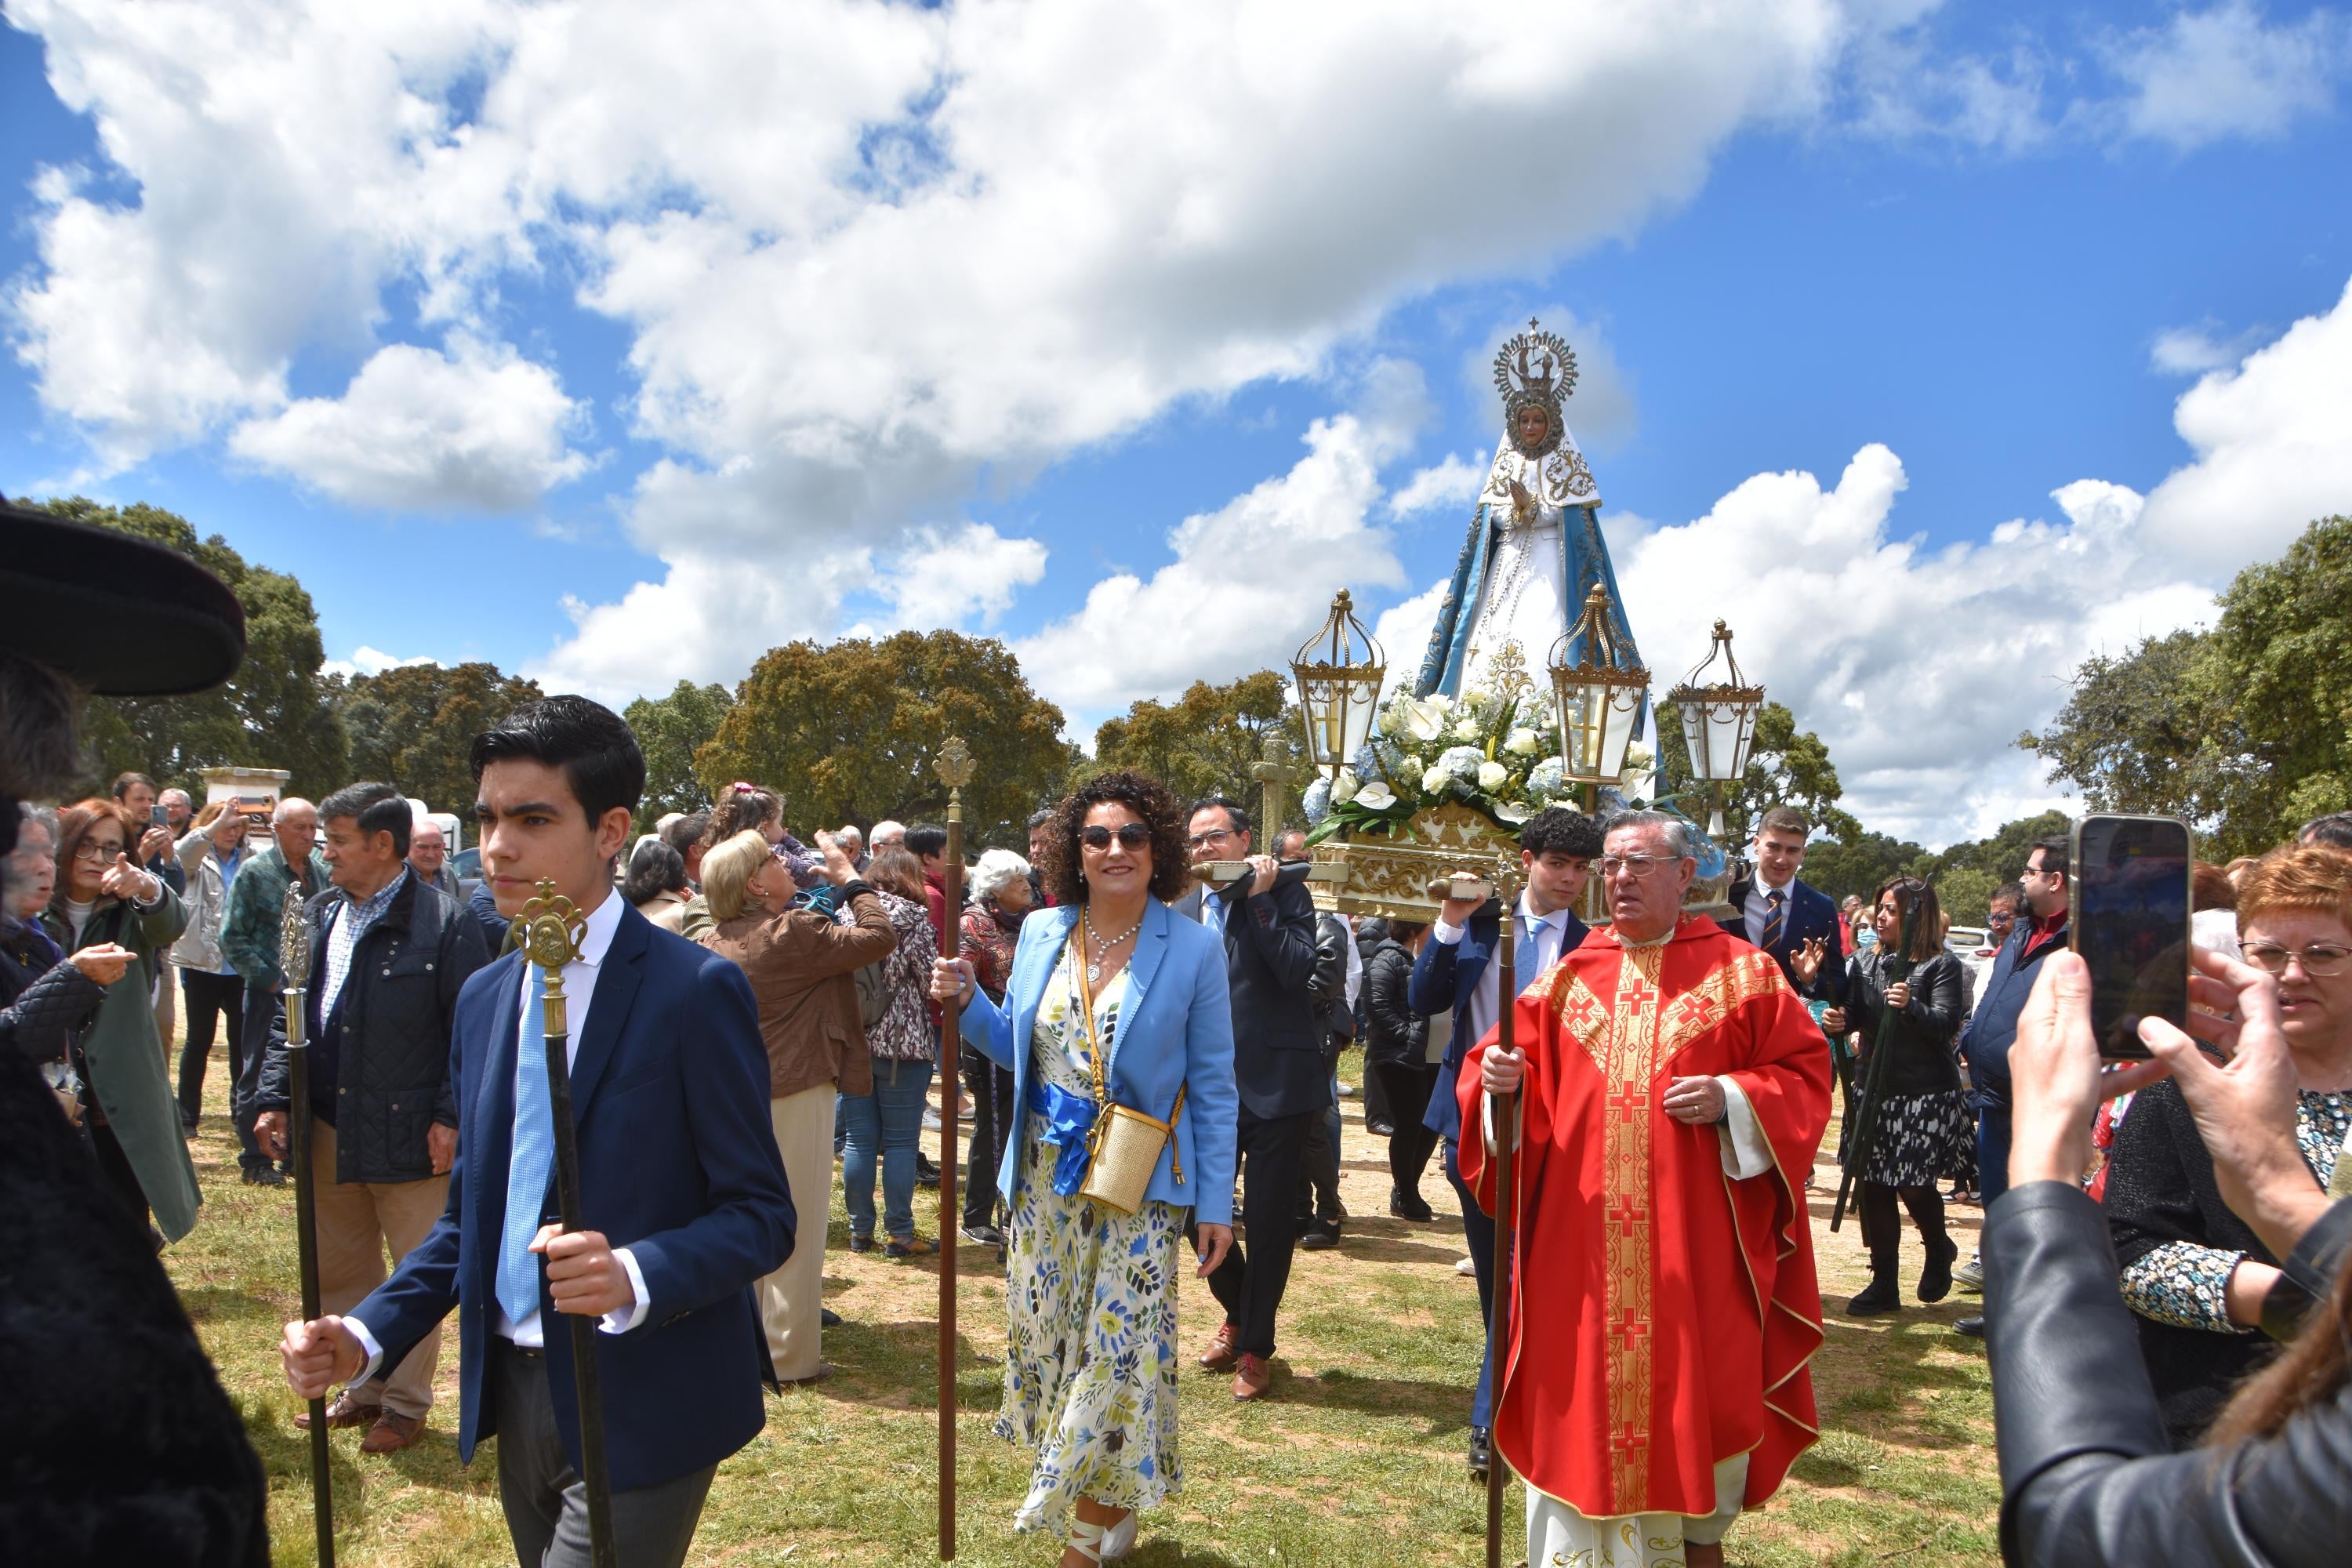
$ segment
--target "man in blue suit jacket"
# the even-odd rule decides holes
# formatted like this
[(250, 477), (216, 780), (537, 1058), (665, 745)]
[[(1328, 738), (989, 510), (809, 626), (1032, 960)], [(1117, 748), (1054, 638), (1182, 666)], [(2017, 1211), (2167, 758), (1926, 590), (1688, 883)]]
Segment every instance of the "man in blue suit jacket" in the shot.
[[(1443, 1139), (1444, 1173), (1459, 1197), (1479, 1292), (1483, 1323), (1492, 1323), (1495, 1226), (1461, 1179), (1458, 1153), (1460, 1115), (1455, 1088), (1468, 1050), (1493, 1030), (1500, 1015), (1499, 973), (1489, 970), (1500, 937), (1502, 911), (1497, 900), (1480, 905), (1469, 900), (1446, 900), (1407, 983), (1409, 1007), (1426, 1016), (1452, 1013), (1453, 1030), (1423, 1123)], [(1603, 840), (1600, 823), (1570, 809), (1553, 807), (1528, 818), (1519, 838), (1525, 883), (1516, 911), (1515, 977), (1521, 991), (1585, 938), (1589, 928), (1574, 912)], [(1482, 1478), (1489, 1462), (1492, 1369), (1489, 1345), (1474, 1395), (1469, 1451), (1471, 1470)]]
[(583, 1568), (590, 1562), (571, 1333), (551, 1312), (595, 1316), (618, 1558), (633, 1565), (682, 1563), (717, 1463), (760, 1431), (766, 1354), (751, 1286), (790, 1255), (796, 1219), (766, 1110), (768, 1067), (750, 985), (733, 963), (653, 926), (615, 895), (609, 868), (626, 840), (645, 775), (637, 742), (615, 714), (578, 697), (555, 697), (520, 710), (472, 743), (485, 876), (503, 913), (515, 914), (546, 878), (586, 916), (579, 959), (564, 969), (583, 1209), (593, 1229), (563, 1234), (556, 1221), (540, 973), (512, 953), (478, 973), (458, 995), (451, 1059), (461, 1127), (445, 1215), (389, 1279), (346, 1316), (289, 1325), (281, 1350), (295, 1391), (310, 1398), (400, 1357), (455, 1307), (461, 1317), (461, 1457), (497, 1433), (501, 1500), (519, 1561), (534, 1568)]
[[(1837, 907), (1828, 896), (1797, 879), (1811, 832), (1808, 819), (1797, 809), (1784, 805), (1769, 808), (1761, 816), (1752, 846), (1755, 868), (1753, 874), (1734, 882), (1725, 897), (1739, 918), (1725, 923), (1731, 931), (1774, 956), (1798, 995), (1840, 1006), (1845, 1004), (1847, 977)], [(1811, 981), (1801, 979), (1795, 963), (1801, 954), (1818, 968)]]

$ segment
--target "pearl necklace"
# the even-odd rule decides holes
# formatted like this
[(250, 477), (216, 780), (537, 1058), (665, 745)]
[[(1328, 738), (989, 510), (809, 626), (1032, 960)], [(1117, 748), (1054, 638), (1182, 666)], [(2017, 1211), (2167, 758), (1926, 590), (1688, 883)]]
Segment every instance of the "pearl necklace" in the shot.
[(1097, 934), (1092, 923), (1090, 913), (1082, 911), (1081, 923), (1087, 940), (1095, 951), (1095, 956), (1087, 966), (1087, 977), (1090, 985), (1100, 981), (1103, 968), (1110, 951), (1139, 933), (1142, 921), (1141, 918), (1125, 931), (1106, 941)]

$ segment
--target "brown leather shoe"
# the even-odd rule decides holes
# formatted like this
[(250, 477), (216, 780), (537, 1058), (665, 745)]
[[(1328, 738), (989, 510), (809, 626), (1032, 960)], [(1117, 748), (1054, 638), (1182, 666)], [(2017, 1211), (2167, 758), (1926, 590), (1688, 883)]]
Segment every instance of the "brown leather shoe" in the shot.
[(1265, 1358), (1244, 1352), (1238, 1358), (1232, 1388), (1233, 1397), (1238, 1401), (1254, 1400), (1266, 1395), (1271, 1386), (1271, 1369)]
[(1230, 1370), (1236, 1364), (1237, 1355), (1234, 1345), (1238, 1331), (1234, 1324), (1227, 1322), (1221, 1324), (1208, 1349), (1198, 1358), (1198, 1364), (1204, 1370), (1214, 1373)]
[(372, 1455), (382, 1455), (401, 1451), (415, 1445), (421, 1437), (425, 1426), (424, 1417), (405, 1415), (386, 1408), (376, 1419), (360, 1445), (361, 1453)]
[[(326, 1407), (326, 1425), (330, 1430), (372, 1426), (384, 1412), (380, 1402), (361, 1403), (355, 1400), (353, 1390), (348, 1388)], [(310, 1424), (307, 1406), (293, 1418), (298, 1429), (307, 1431)]]

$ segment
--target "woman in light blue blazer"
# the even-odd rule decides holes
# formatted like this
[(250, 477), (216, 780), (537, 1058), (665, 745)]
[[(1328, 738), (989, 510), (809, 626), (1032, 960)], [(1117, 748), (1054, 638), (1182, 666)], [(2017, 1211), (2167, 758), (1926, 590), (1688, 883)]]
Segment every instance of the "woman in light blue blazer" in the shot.
[[(968, 961), (941, 961), (933, 994), (961, 999), (962, 1037), (1014, 1075), (1013, 1112), (998, 1184), (1009, 1212), (1007, 1276), (1008, 1357), (999, 1434), (1031, 1447), (1037, 1458), (1015, 1528), (1055, 1531), (1067, 1540), (1062, 1568), (1077, 1568), (1124, 1555), (1135, 1539), (1137, 1512), (1181, 1488), (1175, 1437), (1179, 1366), (1175, 1315), (1186, 1209), (1197, 1223), (1199, 1273), (1205, 1278), (1230, 1247), (1237, 1106), (1225, 952), (1215, 931), (1173, 917), (1166, 905), (1188, 884), (1182, 808), (1165, 787), (1138, 773), (1110, 771), (1087, 783), (1055, 809), (1037, 866), (1057, 902), (1024, 922), (1002, 1007), (976, 988)], [(1182, 1102), (1138, 1212), (1130, 1216), (1084, 1198), (1088, 1134), (1099, 1112), (1093, 1077), (1098, 1055), (1109, 1100), (1166, 1121)]]

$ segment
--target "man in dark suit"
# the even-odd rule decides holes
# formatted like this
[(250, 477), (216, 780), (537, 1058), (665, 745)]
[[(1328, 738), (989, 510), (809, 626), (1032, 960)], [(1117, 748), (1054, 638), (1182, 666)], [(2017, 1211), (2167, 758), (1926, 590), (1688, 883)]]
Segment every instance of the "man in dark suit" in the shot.
[[(1740, 918), (1726, 923), (1734, 933), (1771, 954), (1799, 995), (1841, 1006), (1845, 1001), (1846, 973), (1837, 907), (1829, 897), (1797, 879), (1810, 836), (1810, 823), (1801, 811), (1782, 805), (1764, 812), (1752, 844), (1754, 871), (1732, 884), (1725, 899)], [(1816, 971), (1809, 981), (1799, 976), (1804, 967)]]
[(1251, 876), (1213, 891), (1197, 886), (1171, 907), (1176, 916), (1220, 928), (1227, 952), (1238, 1092), (1237, 1145), (1249, 1258), (1237, 1242), (1208, 1280), (1226, 1316), (1200, 1365), (1210, 1371), (1234, 1370), (1234, 1397), (1255, 1400), (1269, 1391), (1276, 1319), (1291, 1268), (1297, 1238), (1295, 1206), (1310, 1121), (1321, 1114), (1330, 1097), (1328, 1068), (1322, 1050), (1323, 1027), (1308, 988), (1317, 963), (1315, 910), (1303, 880), (1276, 881), (1279, 865), (1271, 856), (1253, 855), (1247, 813), (1221, 799), (1197, 805), (1190, 817), (1190, 846), (1196, 859), (1248, 860)]
[[(1496, 1028), (1501, 1007), (1499, 972), (1490, 965), (1501, 933), (1502, 904), (1491, 899), (1482, 904), (1467, 900), (1446, 900), (1411, 973), (1406, 998), (1411, 1010), (1426, 1017), (1451, 1013), (1454, 1029), (1423, 1124), (1442, 1137), (1445, 1175), (1459, 1197), (1485, 1323), (1492, 1322), (1495, 1226), (1461, 1178), (1458, 1151), (1461, 1130), (1456, 1084), (1468, 1051)], [(1521, 991), (1586, 937), (1589, 928), (1574, 912), (1603, 841), (1600, 823), (1574, 810), (1553, 806), (1528, 819), (1519, 835), (1525, 884), (1516, 913), (1515, 977)], [(1483, 1477), (1490, 1461), (1492, 1368), (1489, 1344), (1473, 1398), (1468, 1463), (1475, 1474)]]
[(479, 972), (460, 993), (451, 1052), (461, 1130), (444, 1215), (390, 1279), (347, 1315), (288, 1325), (281, 1351), (290, 1384), (307, 1398), (397, 1362), (455, 1307), (460, 1315), (461, 1458), (495, 1432), (502, 1503), (519, 1560), (536, 1568), (584, 1568), (590, 1560), (571, 1334), (554, 1312), (595, 1317), (618, 1559), (634, 1565), (682, 1563), (717, 1464), (761, 1430), (767, 1359), (751, 1286), (790, 1255), (796, 1218), (766, 1110), (768, 1067), (750, 985), (735, 964), (656, 928), (615, 896), (610, 868), (628, 838), (645, 773), (638, 744), (615, 714), (582, 698), (561, 696), (526, 706), (472, 742), (484, 873), (502, 913), (517, 914), (545, 878), (585, 916), (579, 957), (564, 968), (583, 1201), (590, 1229), (564, 1234), (556, 1221), (541, 973), (512, 953)]

